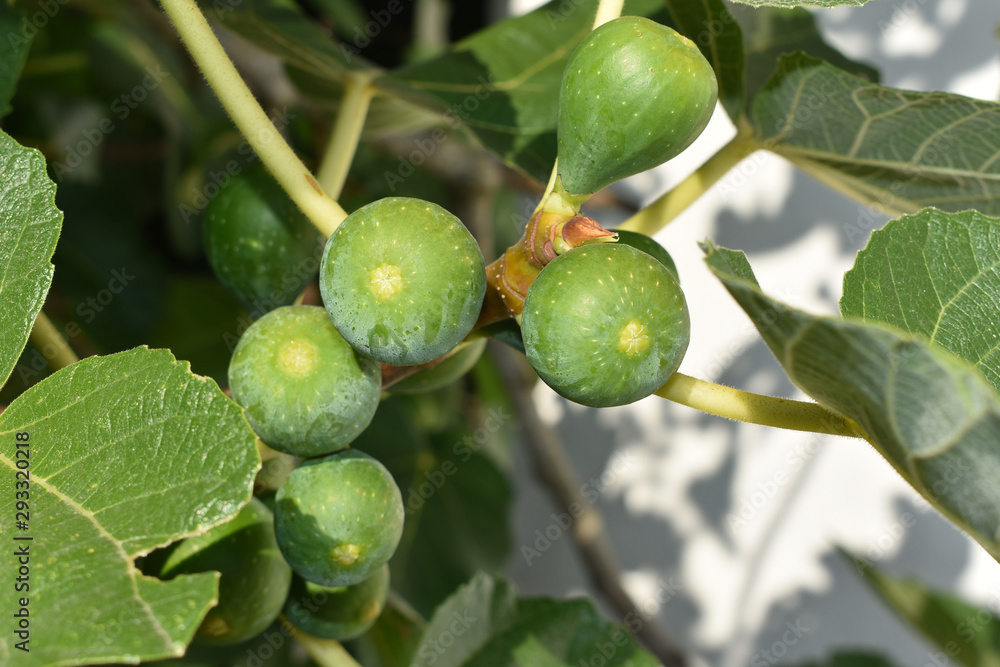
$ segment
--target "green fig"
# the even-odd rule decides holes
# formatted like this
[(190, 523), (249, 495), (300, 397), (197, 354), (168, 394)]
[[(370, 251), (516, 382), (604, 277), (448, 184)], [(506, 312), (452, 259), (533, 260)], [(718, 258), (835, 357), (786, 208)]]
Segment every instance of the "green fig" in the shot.
[(255, 317), (281, 306), (291, 305), (316, 274), (324, 241), (322, 236), (297, 207), (269, 173), (260, 164), (253, 164), (228, 179), (210, 201), (204, 212), (203, 233), (207, 258), (219, 279)]
[(446, 354), (465, 338), (477, 320), (487, 288), (483, 257), (474, 239), (458, 218), (436, 204), (412, 198), (390, 197), (368, 204), (347, 217), (327, 242), (320, 271), (320, 285), (323, 302), (335, 327), (353, 347), (382, 363), (400, 366), (424, 364)]
[(718, 90), (714, 71), (695, 44), (672, 29), (642, 17), (627, 16), (610, 21), (588, 34), (570, 55), (561, 84), (558, 114), (558, 166), (564, 188), (574, 194), (593, 193), (618, 180), (662, 164), (688, 147), (706, 127), (716, 105)]
[(255, 497), (234, 519), (201, 535), (186, 539), (170, 552), (158, 573), (161, 578), (169, 579), (179, 575), (211, 571), (220, 571), (218, 604), (207, 613), (196, 634), (197, 642), (212, 645), (228, 645), (244, 641), (262, 632), (276, 619), (284, 604), (290, 587), (292, 572), (279, 550), (275, 536), (271, 511)]
[(375, 622), (385, 605), (389, 592), (390, 575), (388, 565), (384, 565), (358, 584), (342, 587), (325, 587), (295, 575), (283, 612), (286, 618), (295, 626), (314, 636), (339, 641), (353, 639), (367, 631)]
[(326, 457), (308, 460), (293, 471), (278, 490), (275, 500), (275, 528), (278, 543), (286, 560), (299, 575), (317, 584), (332, 587), (353, 585), (367, 578), (386, 563), (394, 552), (402, 535), (404, 508), (399, 490), (390, 474), (379, 461), (360, 451), (349, 449)]
[(283, 307), (270, 312), (252, 324), (242, 336), (234, 351), (228, 374), (233, 400), (242, 407), (251, 426), (263, 442), (273, 449), (296, 456), (309, 457), (328, 454), (346, 447), (371, 421), (380, 399), (381, 391), (381, 368), (376, 362), (357, 353), (334, 328), (322, 307), (305, 305)]
[(644, 398), (662, 386), (677, 369), (687, 348), (690, 332), (688, 309), (677, 279), (665, 266), (649, 255), (629, 246), (616, 243), (579, 248), (558, 257), (543, 269), (528, 291), (521, 323), (526, 356), (542, 380), (561, 395), (575, 402), (594, 407), (622, 405)]

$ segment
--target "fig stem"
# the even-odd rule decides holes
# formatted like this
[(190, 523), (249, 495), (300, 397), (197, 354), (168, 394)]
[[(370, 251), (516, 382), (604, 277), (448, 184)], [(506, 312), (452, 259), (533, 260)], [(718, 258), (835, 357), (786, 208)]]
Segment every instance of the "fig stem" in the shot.
[(727, 173), (744, 159), (760, 148), (748, 130), (741, 130), (736, 136), (683, 181), (645, 208), (624, 222), (618, 229), (638, 232), (651, 236), (674, 220), (690, 206)]
[(185, 46), (224, 108), (266, 167), (305, 215), (324, 235), (329, 236), (346, 216), (346, 212), (322, 188), (272, 123), (241, 77), (194, 0), (162, 0), (163, 7)]
[(865, 438), (864, 430), (856, 423), (832, 412), (817, 403), (800, 401), (757, 394), (694, 378), (678, 372), (662, 387), (654, 393), (660, 397), (715, 415), (738, 421), (786, 429), (859, 438)]
[(593, 28), (595, 29), (608, 22), (620, 16), (623, 8), (624, 0), (600, 0), (599, 6), (597, 11)]
[(344, 91), (336, 121), (331, 133), (327, 147), (317, 173), (317, 178), (322, 188), (334, 198), (339, 198), (355, 155), (367, 115), (370, 103), (376, 91), (372, 84), (373, 74), (365, 72), (354, 72), (346, 77)]
[[(575, 517), (569, 530), (593, 585), (611, 604), (621, 618), (633, 618), (640, 607), (622, 586), (622, 571), (610, 539), (607, 534), (604, 520), (593, 499), (586, 499), (581, 490), (586, 487), (579, 480), (561, 439), (555, 429), (542, 421), (537, 411), (531, 391), (534, 378), (522, 356), (504, 346), (491, 343), (490, 347), (508, 394), (514, 402), (524, 441), (529, 450), (536, 475), (561, 510)], [(636, 638), (667, 667), (683, 667), (687, 662), (673, 639), (656, 616), (643, 615), (645, 621), (635, 629)]]
[(30, 340), (46, 360), (52, 371), (57, 371), (80, 360), (67, 341), (43, 311), (39, 311), (30, 334)]
[(282, 623), (295, 639), (307, 652), (312, 659), (321, 667), (361, 667), (339, 642), (332, 640), (318, 638), (308, 634), (291, 624), (282, 613), (279, 617)]

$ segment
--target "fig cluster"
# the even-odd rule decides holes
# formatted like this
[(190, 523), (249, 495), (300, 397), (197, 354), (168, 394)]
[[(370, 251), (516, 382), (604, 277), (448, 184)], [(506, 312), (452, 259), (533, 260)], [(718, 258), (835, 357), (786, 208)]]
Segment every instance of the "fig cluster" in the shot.
[[(231, 394), (262, 443), (298, 461), (267, 506), (255, 498), (232, 521), (184, 541), (147, 564), (151, 573), (165, 578), (212, 570), (221, 572), (218, 604), (206, 616), (196, 637), (208, 645), (240, 642), (264, 630), (279, 614), (311, 635), (338, 640), (354, 638), (371, 627), (385, 605), (390, 586), (388, 565), (403, 532), (404, 509), (400, 491), (384, 464), (351, 446), (372, 420), (386, 384), (401, 393), (433, 390), (466, 373), (482, 354), (486, 340), (468, 336), (481, 322), (488, 289), (520, 294), (516, 313), (507, 302), (503, 316), (515, 315), (524, 352), (541, 379), (566, 398), (588, 406), (614, 406), (641, 399), (660, 388), (678, 368), (691, 336), (688, 311), (672, 259), (649, 237), (579, 224), (579, 208), (563, 219), (563, 209), (536, 220), (578, 223), (540, 239), (524, 237), (500, 265), (504, 272), (488, 270), (476, 241), (458, 218), (436, 204), (414, 198), (388, 197), (362, 207), (346, 218), (325, 244), (264, 170), (255, 167), (233, 178), (205, 211), (205, 252), (219, 278), (249, 310), (263, 311), (235, 346), (228, 371)], [(558, 122), (559, 172), (567, 193), (587, 193), (677, 155), (704, 128), (716, 98), (714, 74), (692, 44), (666, 27), (630, 16), (610, 23), (586, 37), (571, 57), (562, 84)], [(318, 276), (322, 306), (295, 305), (296, 296)], [(398, 383), (386, 374), (421, 366)]]

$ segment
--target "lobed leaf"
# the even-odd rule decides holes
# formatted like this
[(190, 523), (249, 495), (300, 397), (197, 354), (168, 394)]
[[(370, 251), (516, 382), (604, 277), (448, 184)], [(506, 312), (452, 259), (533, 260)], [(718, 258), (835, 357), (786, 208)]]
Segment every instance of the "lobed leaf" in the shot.
[(0, 218), (4, 221), (0, 228), (0, 352), (0, 387), (6, 382), (26, 344), (36, 316), (41, 310), (52, 281), (54, 270), (51, 260), (61, 230), (62, 213), (55, 205), (55, 185), (48, 177), (45, 160), (39, 151), (23, 147), (0, 129)]
[(951, 212), (974, 208), (990, 215), (1000, 213), (1000, 104), (946, 93), (910, 92), (873, 84), (829, 64), (800, 53), (780, 58), (777, 70), (754, 100), (751, 113), (756, 135), (765, 147), (784, 157), (825, 183), (860, 200), (903, 212), (913, 212), (931, 205)]
[(843, 316), (885, 323), (922, 337), (947, 349), (973, 366), (1000, 392), (1000, 219), (991, 218), (974, 211), (947, 213), (934, 209), (926, 209), (917, 214), (891, 221), (873, 233), (865, 249), (858, 253), (854, 266), (845, 276), (840, 308)]
[(439, 667), (484, 667), (488, 665), (562, 665), (595, 664), (594, 660), (608, 667), (652, 667), (658, 662), (639, 647), (623, 627), (611, 624), (600, 617), (589, 600), (555, 600), (544, 598), (519, 599), (510, 584), (502, 579), (479, 574), (441, 605), (429, 621), (412, 667), (432, 665)]
[[(410, 96), (414, 100), (443, 112), (453, 126), (464, 125), (489, 149), (511, 166), (521, 170), (543, 183), (547, 181), (556, 157), (556, 128), (558, 96), (563, 70), (572, 49), (590, 31), (596, 14), (598, 0), (581, 0), (570, 3), (554, 0), (533, 12), (495, 24), (456, 44), (452, 50), (436, 58), (395, 71), (380, 81), (384, 89)], [(650, 16), (663, 7), (662, 3), (645, 0), (627, 0), (622, 14)]]
[[(0, 465), (12, 479), (19, 461), (28, 460), (30, 479), (28, 531), (15, 526), (14, 493), (0, 498), (0, 526), (7, 544), (30, 545), (31, 653), (23, 654), (13, 648), (14, 636), (9, 632), (0, 637), (0, 657), (17, 654), (18, 664), (31, 665), (127, 662), (181, 655), (208, 608), (216, 602), (217, 574), (209, 573), (161, 581), (143, 576), (134, 565), (135, 558), (172, 541), (208, 530), (234, 516), (251, 496), (253, 480), (260, 463), (253, 436), (240, 410), (209, 380), (193, 375), (167, 351), (139, 348), (113, 355), (89, 358), (68, 367), (28, 389), (0, 415)], [(11, 585), (2, 594), (4, 609), (17, 609), (19, 595)], [(7, 582), (15, 580), (15, 559), (4, 559), (0, 568)], [(15, 433), (29, 432), (28, 458), (16, 447)], [(10, 542), (14, 535), (31, 537), (32, 541)]]
[(752, 100), (775, 71), (780, 56), (800, 51), (810, 56), (823, 60), (836, 67), (874, 83), (879, 82), (879, 72), (869, 65), (849, 59), (826, 42), (816, 23), (816, 14), (803, 8), (789, 9), (762, 8), (754, 9), (743, 6), (732, 7), (733, 15), (742, 29), (746, 51), (746, 76), (747, 98)]
[(920, 582), (909, 579), (892, 577), (880, 572), (862, 559), (851, 557), (867, 584), (900, 618), (923, 635), (935, 646), (961, 665), (968, 667), (1000, 667), (1000, 620), (992, 612), (975, 607), (949, 594), (929, 591)]
[(736, 121), (742, 114), (746, 103), (744, 39), (741, 27), (722, 0), (665, 0), (678, 31), (693, 41), (711, 65), (716, 74), (719, 100), (732, 120)]
[(1000, 489), (995, 482), (1000, 472), (1000, 397), (975, 369), (943, 348), (882, 325), (814, 316), (787, 306), (763, 294), (743, 253), (707, 246), (707, 264), (748, 315), (793, 382), (816, 401), (857, 422), (864, 435), (912, 486), (983, 545), (994, 558), (1000, 558)]

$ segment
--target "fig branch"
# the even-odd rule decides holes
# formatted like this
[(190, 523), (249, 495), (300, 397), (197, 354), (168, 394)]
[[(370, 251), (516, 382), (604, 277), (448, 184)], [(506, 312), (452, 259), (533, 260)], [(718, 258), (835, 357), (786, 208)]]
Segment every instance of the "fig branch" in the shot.
[(346, 216), (345, 211), (327, 194), (274, 126), (241, 77), (194, 0), (162, 0), (162, 5), (185, 46), (224, 108), (270, 172), (306, 216), (324, 235), (329, 236)]
[(676, 372), (664, 386), (655, 392), (660, 397), (718, 416), (744, 422), (785, 429), (853, 437), (864, 437), (864, 431), (859, 425), (830, 411), (818, 404), (757, 394), (698, 379)]
[[(559, 435), (539, 417), (531, 395), (532, 378), (523, 360), (504, 346), (496, 345), (494, 350), (503, 381), (516, 407), (517, 413), (538, 477), (561, 509), (569, 511), (574, 507), (582, 508), (571, 526), (571, 534), (593, 584), (613, 606), (623, 619), (635, 613), (637, 606), (621, 584), (622, 572), (599, 510), (581, 495), (581, 486)], [(687, 662), (669, 632), (652, 616), (636, 630), (636, 637), (667, 667), (683, 667)]]
[(30, 334), (30, 340), (43, 356), (52, 370), (57, 371), (80, 360), (67, 341), (51, 322), (44, 312), (40, 311), (36, 318)]
[(317, 172), (317, 178), (322, 188), (335, 198), (339, 197), (344, 185), (360, 139), (370, 103), (376, 91), (372, 83), (374, 72), (352, 72), (346, 77), (344, 91), (339, 111), (322, 161)]

